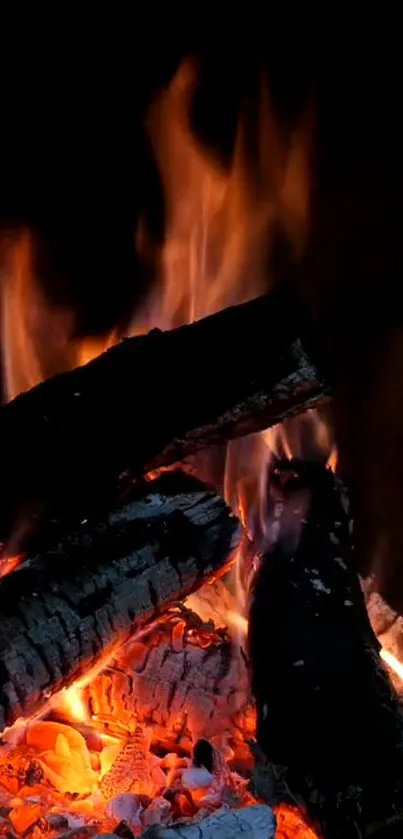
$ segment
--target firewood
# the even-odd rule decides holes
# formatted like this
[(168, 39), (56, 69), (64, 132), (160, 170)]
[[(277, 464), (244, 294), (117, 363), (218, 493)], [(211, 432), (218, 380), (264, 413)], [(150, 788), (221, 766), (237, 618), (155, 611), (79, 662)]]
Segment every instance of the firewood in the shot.
[(158, 825), (146, 829), (142, 835), (142, 839), (239, 839), (274, 839), (276, 826), (276, 819), (274, 813), (267, 805), (254, 805), (248, 808), (229, 810), (221, 810), (196, 823), (169, 828)]
[(115, 722), (130, 733), (137, 722), (152, 726), (153, 742), (169, 751), (179, 748), (189, 753), (198, 738), (206, 737), (223, 739), (233, 751), (235, 758), (245, 760), (248, 754), (245, 737), (254, 733), (255, 715), (249, 687), (249, 675), (245, 661), (240, 652), (235, 652), (231, 638), (223, 631), (217, 631), (212, 624), (204, 624), (195, 613), (181, 607), (165, 622), (152, 628), (140, 641), (135, 641), (119, 652), (104, 671), (88, 684), (83, 693), (83, 697), (93, 718), (113, 728)]
[(272, 533), (276, 538), (271, 547), (263, 547), (251, 604), (249, 639), (252, 673), (252, 686), (257, 706), (257, 740), (268, 762), (279, 768), (292, 795), (304, 804), (325, 839), (347, 839), (368, 834), (403, 812), (403, 718), (402, 709), (379, 657), (380, 646), (370, 625), (363, 595), (355, 569), (351, 522), (346, 495), (337, 478), (322, 465), (292, 461), (273, 468), (268, 483), (268, 496), (275, 522)]
[(227, 310), (166, 333), (155, 330), (146, 335), (125, 340), (85, 366), (50, 379), (0, 409), (1, 471), (0, 537), (7, 551), (16, 554), (24, 551), (31, 532), (37, 530), (39, 518), (60, 520), (65, 524), (111, 506), (112, 501), (131, 480), (213, 444), (258, 431), (322, 401), (330, 390), (318, 363), (318, 352), (305, 313), (288, 288)]
[(146, 489), (104, 517), (86, 521), (41, 555), (33, 556), (22, 566), (0, 582), (0, 730), (14, 722), (17, 717), (30, 715), (40, 707), (45, 698), (87, 672), (110, 652), (112, 645), (143, 628), (176, 601), (182, 599), (227, 567), (238, 538), (238, 523), (220, 497), (195, 479), (180, 472), (171, 472), (146, 485)]

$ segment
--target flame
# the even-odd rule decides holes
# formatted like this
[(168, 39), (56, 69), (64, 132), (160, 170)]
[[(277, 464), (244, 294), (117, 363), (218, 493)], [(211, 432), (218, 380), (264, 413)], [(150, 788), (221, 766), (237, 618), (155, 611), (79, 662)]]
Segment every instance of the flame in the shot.
[[(135, 329), (156, 326), (167, 328), (195, 320), (230, 305), (252, 299), (267, 288), (268, 257), (280, 225), (285, 232), (294, 252), (299, 251), (306, 232), (309, 200), (309, 133), (306, 119), (298, 126), (287, 147), (281, 139), (281, 130), (272, 110), (266, 79), (257, 80), (256, 98), (259, 103), (254, 114), (244, 115), (239, 122), (231, 167), (226, 168), (206, 153), (196, 139), (190, 121), (191, 104), (197, 87), (198, 75), (196, 63), (188, 61), (183, 64), (167, 91), (161, 94), (150, 110), (147, 123), (150, 138), (162, 179), (166, 209), (166, 239), (162, 254), (160, 284), (132, 323)], [(247, 151), (252, 139), (254, 146), (253, 158)], [(148, 247), (138, 238), (140, 251)]]
[(115, 345), (119, 340), (119, 335), (116, 330), (112, 330), (108, 335), (104, 336), (86, 338), (76, 343), (77, 352), (76, 357), (76, 366), (82, 366), (88, 363), (105, 351)]
[[(161, 271), (155, 291), (133, 318), (130, 333), (139, 334), (153, 327), (165, 329), (188, 322), (226, 307), (252, 298), (268, 288), (270, 253), (279, 235), (286, 240), (293, 258), (300, 256), (306, 236), (309, 219), (310, 183), (310, 157), (312, 130), (311, 109), (307, 110), (294, 131), (287, 134), (276, 118), (270, 100), (268, 84), (262, 73), (249, 97), (256, 105), (247, 103), (238, 126), (232, 163), (227, 167), (210, 157), (196, 140), (190, 121), (191, 104), (199, 81), (196, 63), (188, 60), (182, 66), (168, 88), (156, 99), (148, 114), (147, 127), (164, 188), (166, 216), (165, 242), (160, 259)], [(53, 374), (87, 362), (120, 339), (117, 329), (102, 338), (87, 338), (80, 342), (73, 340), (74, 318), (72, 313), (51, 303), (35, 273), (35, 238), (32, 231), (26, 231), (10, 240), (1, 291), (3, 362), (6, 398), (11, 399)], [(150, 245), (141, 222), (136, 233), (139, 254), (148, 260)]]
[(395, 656), (384, 648), (382, 648), (380, 652), (380, 657), (388, 666), (399, 678), (403, 683), (403, 663), (398, 660)]
[(88, 706), (83, 697), (83, 688), (80, 684), (76, 682), (69, 687), (62, 690), (57, 696), (53, 704), (61, 714), (73, 722), (86, 722), (90, 720), (90, 716)]
[(230, 610), (226, 612), (226, 618), (230, 626), (241, 633), (245, 637), (247, 636), (248, 628), (248, 622), (246, 618), (241, 614), (237, 611), (232, 611)]
[(1, 302), (3, 369), (5, 397), (9, 400), (57, 372), (74, 366), (74, 355), (68, 343), (68, 337), (72, 323), (72, 315), (51, 304), (35, 274), (35, 241), (32, 232), (25, 231), (10, 240), (7, 250), (6, 261), (1, 287)]

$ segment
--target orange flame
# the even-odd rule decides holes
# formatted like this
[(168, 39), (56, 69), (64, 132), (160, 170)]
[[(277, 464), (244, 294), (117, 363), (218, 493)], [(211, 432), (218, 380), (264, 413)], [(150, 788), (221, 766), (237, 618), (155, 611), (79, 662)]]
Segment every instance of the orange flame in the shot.
[[(270, 250), (280, 229), (295, 257), (300, 254), (306, 234), (309, 217), (310, 180), (309, 175), (311, 128), (308, 111), (295, 131), (286, 138), (272, 110), (266, 79), (257, 80), (255, 113), (245, 113), (239, 124), (232, 163), (228, 169), (208, 156), (196, 140), (190, 124), (190, 106), (197, 84), (197, 67), (189, 61), (182, 65), (169, 87), (151, 107), (147, 122), (149, 134), (165, 190), (166, 238), (161, 260), (162, 270), (156, 290), (133, 318), (131, 332), (137, 334), (153, 327), (168, 328), (185, 323), (256, 296), (267, 288)], [(35, 274), (35, 242), (32, 232), (25, 232), (10, 242), (4, 280), (1, 287), (3, 360), (6, 396), (8, 400), (52, 374), (87, 362), (120, 338), (115, 331), (101, 339), (85, 339), (79, 346), (71, 339), (74, 323), (73, 315), (51, 304)], [(147, 247), (140, 224), (137, 237), (139, 252), (147, 258)]]
[[(309, 143), (308, 120), (304, 120), (286, 145), (282, 142), (280, 128), (271, 107), (267, 83), (259, 81), (259, 106), (252, 118), (240, 120), (232, 163), (229, 170), (207, 155), (195, 138), (190, 121), (190, 107), (197, 84), (197, 68), (193, 62), (185, 62), (167, 90), (151, 107), (148, 119), (149, 134), (163, 183), (166, 206), (166, 241), (163, 249), (161, 283), (140, 314), (135, 315), (134, 328), (158, 326), (166, 328), (192, 321), (230, 305), (251, 299), (266, 289), (268, 256), (280, 224), (295, 252), (299, 251), (306, 232), (309, 200)], [(248, 145), (252, 135), (256, 152), (253, 159), (248, 155)]]
[(72, 321), (71, 315), (54, 307), (47, 298), (34, 272), (34, 261), (35, 251), (33, 234), (26, 231), (11, 240), (7, 254), (5, 269), (1, 287), (2, 344), (3, 356), (3, 368), (6, 399), (12, 399), (20, 393), (34, 386), (47, 377), (61, 370), (74, 366), (74, 355), (69, 351), (68, 336)]

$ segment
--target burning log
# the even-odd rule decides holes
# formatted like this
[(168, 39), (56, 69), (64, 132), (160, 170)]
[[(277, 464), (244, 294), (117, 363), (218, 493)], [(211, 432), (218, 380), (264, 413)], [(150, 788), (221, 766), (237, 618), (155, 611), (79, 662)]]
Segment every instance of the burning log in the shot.
[(0, 511), (0, 536), (8, 552), (19, 553), (26, 549), (29, 533), (37, 530), (39, 517), (62, 520), (64, 524), (109, 508), (124, 487), (134, 479), (158, 468), (178, 461), (206, 446), (263, 429), (324, 400), (330, 389), (318, 364), (317, 352), (310, 324), (289, 289), (222, 311), (192, 324), (164, 333), (156, 329), (147, 335), (128, 339), (82, 367), (50, 379), (0, 409), (0, 437), (3, 442), (2, 463), (2, 484), (4, 490)]
[(339, 482), (330, 471), (317, 464), (293, 461), (278, 465), (272, 472), (269, 483), (269, 499), (274, 511), (273, 546), (263, 553), (255, 584), (250, 619), (250, 647), (253, 689), (257, 705), (257, 740), (268, 761), (283, 773), (288, 791), (303, 803), (326, 839), (366, 836), (392, 836), (392, 828), (401, 832), (403, 819), (403, 717), (402, 710), (379, 657), (380, 648), (369, 622), (363, 595), (355, 570), (348, 503)]
[(41, 555), (32, 557), (21, 567), (0, 582), (0, 728), (10, 725), (17, 717), (31, 715), (43, 704), (44, 699), (81, 676), (112, 651), (112, 646), (142, 629), (177, 600), (185, 597), (227, 566), (237, 540), (237, 521), (221, 498), (195, 479), (180, 472), (172, 472), (146, 485), (146, 489), (104, 517), (85, 522)]
[(225, 743), (239, 761), (247, 760), (248, 753), (245, 737), (253, 735), (255, 724), (254, 706), (250, 698), (249, 675), (243, 655), (235, 653), (232, 641), (225, 631), (217, 631), (212, 624), (205, 624), (194, 612), (182, 607), (166, 621), (156, 626), (140, 640), (131, 643), (83, 690), (83, 698), (88, 704), (93, 719), (113, 727), (116, 722), (130, 732), (137, 721), (152, 727), (153, 743), (169, 751), (179, 748), (189, 754), (196, 739), (205, 737)]

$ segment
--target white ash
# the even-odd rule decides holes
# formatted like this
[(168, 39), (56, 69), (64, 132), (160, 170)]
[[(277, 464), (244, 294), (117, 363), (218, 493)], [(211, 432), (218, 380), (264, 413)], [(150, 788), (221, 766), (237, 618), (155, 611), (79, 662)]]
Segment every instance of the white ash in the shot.
[(183, 825), (171, 828), (158, 826), (147, 829), (142, 835), (141, 839), (239, 839), (274, 839), (276, 828), (276, 818), (272, 809), (266, 805), (254, 805), (246, 808), (232, 810), (222, 809), (209, 816), (196, 824)]
[(171, 816), (171, 803), (161, 796), (154, 798), (144, 813), (142, 820), (143, 824), (145, 827), (153, 825), (167, 825)]
[(182, 772), (182, 784), (190, 790), (208, 787), (213, 781), (213, 775), (203, 766), (201, 767), (192, 767), (187, 769)]
[(122, 793), (112, 798), (108, 803), (105, 810), (106, 815), (110, 818), (114, 818), (116, 822), (125, 821), (131, 828), (141, 830), (143, 823), (141, 817), (144, 811), (144, 807), (138, 795), (131, 793)]

